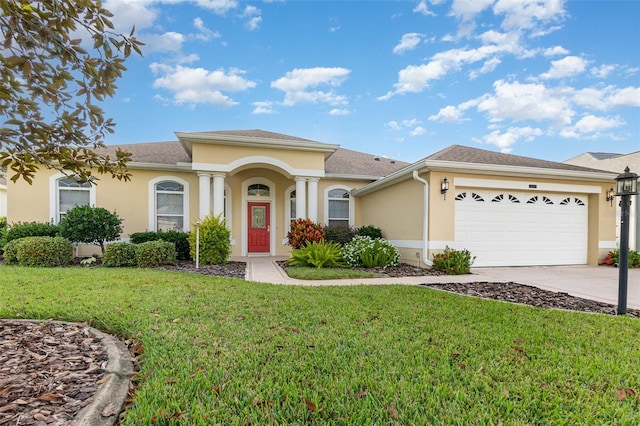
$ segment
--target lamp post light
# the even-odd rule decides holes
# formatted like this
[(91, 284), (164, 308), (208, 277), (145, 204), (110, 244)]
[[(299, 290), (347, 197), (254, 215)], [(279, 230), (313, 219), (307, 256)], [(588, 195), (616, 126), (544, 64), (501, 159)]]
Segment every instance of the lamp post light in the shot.
[(629, 230), (630, 214), (631, 196), (637, 195), (637, 186), (638, 174), (630, 172), (629, 167), (626, 167), (623, 173), (616, 177), (616, 187), (617, 191), (615, 195), (621, 197), (621, 219), (620, 237), (619, 260), (619, 280), (618, 303), (617, 314), (622, 315), (627, 314), (627, 294), (628, 272), (629, 250)]
[(199, 270), (199, 264), (200, 234), (199, 227), (200, 229), (201, 224), (200, 220), (195, 221), (196, 233), (196, 256), (195, 263), (196, 261), (195, 268)]

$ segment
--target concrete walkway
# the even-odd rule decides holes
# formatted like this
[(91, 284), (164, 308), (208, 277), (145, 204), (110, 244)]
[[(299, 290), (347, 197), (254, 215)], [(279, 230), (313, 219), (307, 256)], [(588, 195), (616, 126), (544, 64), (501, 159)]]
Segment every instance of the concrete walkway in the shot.
[[(482, 281), (493, 282), (514, 282), (534, 286), (542, 289), (566, 293), (575, 296), (617, 305), (618, 301), (618, 288), (619, 270), (613, 267), (580, 265), (573, 266), (524, 267), (473, 268), (471, 275), (449, 276), (435, 276), (392, 278), (376, 278), (366, 279), (313, 281), (292, 279), (275, 263), (287, 257), (238, 257), (230, 260), (243, 261), (247, 263), (246, 280), (276, 284), (309, 286), (374, 285), (397, 284), (415, 285), (425, 283), (441, 283)], [(629, 269), (628, 284), (627, 308), (640, 309), (640, 269)]]

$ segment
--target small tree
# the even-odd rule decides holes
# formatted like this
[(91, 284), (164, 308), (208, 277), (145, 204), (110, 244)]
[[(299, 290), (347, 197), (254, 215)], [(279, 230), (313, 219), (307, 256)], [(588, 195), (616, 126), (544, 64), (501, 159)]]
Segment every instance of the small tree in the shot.
[[(225, 219), (221, 215), (215, 216), (209, 214), (202, 219), (199, 228), (199, 263), (204, 264), (223, 264), (227, 263), (231, 251), (230, 240), (230, 230), (227, 228)], [(196, 256), (197, 241), (196, 240), (198, 232), (193, 230), (190, 234), (190, 254), (194, 260)]]
[(104, 255), (104, 246), (105, 242), (117, 240), (122, 232), (122, 221), (116, 214), (102, 208), (85, 205), (83, 206), (76, 206), (67, 212), (60, 223), (60, 235), (74, 242), (99, 245)]

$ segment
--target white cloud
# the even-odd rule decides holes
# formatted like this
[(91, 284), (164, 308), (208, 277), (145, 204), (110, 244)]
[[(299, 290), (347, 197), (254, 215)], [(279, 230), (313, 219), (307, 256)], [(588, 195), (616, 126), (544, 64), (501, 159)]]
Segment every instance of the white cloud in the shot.
[(604, 64), (598, 67), (592, 67), (591, 70), (591, 74), (596, 77), (601, 78), (606, 78), (610, 73), (614, 71), (617, 67), (616, 65), (610, 65)]
[(242, 70), (233, 68), (226, 71), (222, 69), (212, 70), (207, 70), (203, 68), (192, 68), (179, 65), (174, 67), (165, 64), (153, 63), (150, 67), (153, 73), (161, 76), (154, 80), (153, 87), (157, 89), (164, 89), (173, 93), (173, 103), (179, 105), (211, 104), (220, 107), (228, 107), (238, 104), (221, 92), (238, 92), (247, 90), (256, 86), (256, 83), (241, 77), (246, 73)]
[(583, 117), (573, 125), (562, 129), (559, 134), (563, 137), (568, 138), (597, 138), (601, 136), (601, 132), (619, 127), (625, 123), (620, 117), (611, 117), (611, 118), (595, 116), (595, 115), (588, 114)]
[(511, 146), (521, 139), (524, 139), (530, 141), (534, 140), (536, 136), (541, 136), (543, 133), (542, 129), (529, 127), (509, 127), (506, 131), (501, 133), (500, 130), (495, 130), (488, 134), (482, 137), (482, 141), (500, 148), (503, 153), (511, 152)]
[(549, 71), (540, 75), (541, 79), (557, 79), (575, 76), (584, 72), (589, 62), (582, 58), (575, 56), (568, 56), (556, 61), (552, 61)]
[(640, 87), (627, 87), (622, 89), (618, 89), (612, 93), (609, 99), (609, 103), (613, 106), (619, 106), (640, 107)]
[(258, 115), (265, 114), (272, 114), (276, 113), (276, 112), (273, 107), (273, 103), (268, 101), (260, 101), (258, 102), (253, 102), (254, 107), (255, 107), (253, 111), (252, 110), (252, 114)]
[(402, 53), (406, 51), (415, 49), (421, 41), (425, 34), (415, 33), (407, 33), (403, 35), (401, 40), (398, 45), (394, 46), (393, 53), (398, 54)]
[(557, 126), (566, 125), (570, 123), (573, 116), (575, 114), (568, 99), (560, 93), (557, 93), (541, 84), (522, 84), (518, 82), (509, 83), (503, 80), (499, 80), (494, 83), (495, 95), (485, 95), (478, 103), (478, 111), (486, 112), (492, 122), (498, 122), (506, 120), (525, 121), (523, 120), (548, 121)]
[(185, 38), (183, 34), (175, 32), (166, 32), (162, 34), (144, 34), (138, 38), (145, 43), (143, 53), (148, 54), (152, 52), (181, 52)]
[(258, 28), (262, 21), (261, 10), (254, 6), (248, 5), (240, 16), (244, 18), (248, 18), (248, 20), (244, 26), (250, 31), (254, 31)]
[(331, 109), (333, 110), (329, 111), (329, 115), (336, 116), (344, 116), (349, 115), (351, 114), (351, 110), (347, 109)]
[(223, 15), (230, 10), (237, 8), (238, 4), (237, 0), (195, 0), (195, 4), (202, 8), (212, 11), (217, 14)]
[(336, 94), (333, 90), (326, 91), (316, 90), (309, 90), (322, 86), (328, 86), (331, 88), (339, 87), (349, 76), (350, 70), (343, 68), (335, 68), (315, 67), (317, 68), (295, 69), (286, 73), (285, 76), (271, 82), (271, 87), (285, 92), (285, 97), (284, 104), (290, 106), (300, 103), (326, 103), (332, 105), (348, 104), (346, 96)]
[(410, 136), (414, 137), (423, 135), (427, 132), (425, 128), (419, 126), (415, 128), (410, 132)]
[(428, 120), (432, 121), (447, 122), (451, 123), (458, 122), (462, 121), (463, 117), (463, 111), (455, 106), (447, 106), (439, 110), (438, 114), (432, 115), (428, 117)]
[(472, 80), (483, 74), (489, 73), (495, 70), (495, 69), (502, 61), (498, 58), (492, 58), (484, 62), (483, 66), (478, 70), (474, 70), (469, 73), (469, 76)]
[(398, 123), (397, 121), (393, 121), (393, 120), (386, 123), (386, 126), (396, 131), (401, 130), (402, 128)]
[(501, 25), (505, 30), (533, 30), (542, 35), (545, 31), (540, 29), (551, 23), (561, 20), (566, 14), (564, 8), (565, 0), (498, 0), (492, 9), (496, 15), (504, 15), (504, 19)]
[(494, 2), (494, 0), (477, 0), (473, 1), (465, 0), (454, 0), (451, 9), (451, 13), (463, 22), (471, 20), (484, 10), (490, 7)]
[(216, 31), (213, 31), (206, 27), (203, 21), (200, 17), (196, 17), (193, 22), (194, 28), (199, 31), (195, 36), (195, 38), (201, 41), (205, 42), (215, 38), (216, 39), (221, 37), (220, 33)]
[(550, 48), (544, 49), (543, 54), (545, 56), (553, 56), (566, 55), (570, 52), (561, 46), (555, 46)]
[(426, 0), (421, 0), (416, 6), (413, 10), (414, 13), (418, 13), (422, 14), (426, 16), (436, 16), (436, 14), (429, 10), (429, 8)]

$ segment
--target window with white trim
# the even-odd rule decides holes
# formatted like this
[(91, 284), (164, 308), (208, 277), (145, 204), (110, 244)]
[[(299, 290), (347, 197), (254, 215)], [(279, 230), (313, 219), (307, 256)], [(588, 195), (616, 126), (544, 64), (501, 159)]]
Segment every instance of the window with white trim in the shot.
[(167, 231), (171, 230), (184, 231), (184, 206), (185, 188), (181, 183), (173, 181), (162, 181), (155, 184), (155, 231)]
[(91, 184), (88, 182), (80, 182), (74, 179), (65, 177), (66, 178), (61, 178), (56, 181), (56, 193), (57, 203), (56, 210), (57, 212), (56, 221), (59, 222), (69, 210), (76, 206), (90, 205), (91, 199)]
[(351, 202), (349, 190), (342, 188), (329, 189), (327, 193), (328, 213), (326, 220), (329, 226), (343, 226), (347, 227), (351, 226)]

